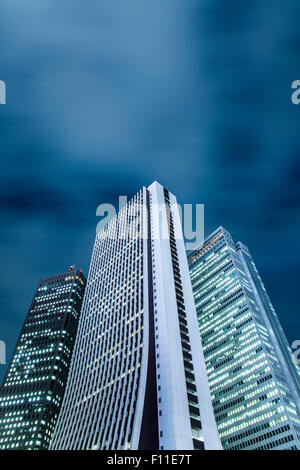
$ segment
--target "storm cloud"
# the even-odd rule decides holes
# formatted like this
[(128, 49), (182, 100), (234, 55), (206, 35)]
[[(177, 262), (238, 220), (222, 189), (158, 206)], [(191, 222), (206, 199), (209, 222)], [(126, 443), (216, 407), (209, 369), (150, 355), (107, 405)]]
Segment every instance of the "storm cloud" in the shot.
[(0, 289), (0, 339), (5, 340), (11, 353), (39, 278), (63, 271), (71, 264), (77, 264), (87, 274), (97, 220), (95, 214), (99, 203), (116, 203), (119, 194), (133, 195), (142, 186), (157, 180), (175, 194), (181, 203), (205, 203), (205, 234), (224, 224), (236, 240), (242, 240), (250, 249), (290, 341), (298, 339), (300, 328), (298, 316), (299, 295), (300, 165), (299, 161), (300, 147), (299, 134), (300, 108), (291, 104), (291, 82), (299, 77), (300, 34), (298, 24), (300, 6), (297, 0), (275, 1), (257, 0), (248, 3), (232, 0), (164, 0), (138, 1), (92, 0), (88, 2), (64, 0), (3, 0), (0, 7), (1, 24), (0, 77), (7, 85), (7, 104), (0, 107), (0, 151), (1, 161), (0, 184), (0, 251), (3, 273)]

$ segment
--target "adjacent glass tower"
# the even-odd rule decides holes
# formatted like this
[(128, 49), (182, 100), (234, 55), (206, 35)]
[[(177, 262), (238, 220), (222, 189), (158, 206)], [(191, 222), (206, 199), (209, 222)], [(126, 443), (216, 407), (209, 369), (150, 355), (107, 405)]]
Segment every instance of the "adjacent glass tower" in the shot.
[(221, 226), (205, 240), (203, 246), (189, 255), (190, 272), (212, 399), (216, 419), (222, 443), (225, 449), (300, 449), (300, 388), (299, 371), (292, 361), (292, 354), (275, 312), (248, 249), (241, 243), (234, 244), (231, 235)]
[(73, 357), (64, 401), (50, 449), (217, 449), (221, 448), (211, 402), (187, 261), (175, 197), (157, 183), (153, 183), (148, 189), (144, 187), (108, 224), (96, 237)]
[(73, 265), (68, 272), (40, 280), (9, 365), (0, 390), (0, 449), (32, 450), (47, 449), (49, 445), (58, 416), (63, 397), (69, 369), (86, 282), (81, 270), (76, 270)]

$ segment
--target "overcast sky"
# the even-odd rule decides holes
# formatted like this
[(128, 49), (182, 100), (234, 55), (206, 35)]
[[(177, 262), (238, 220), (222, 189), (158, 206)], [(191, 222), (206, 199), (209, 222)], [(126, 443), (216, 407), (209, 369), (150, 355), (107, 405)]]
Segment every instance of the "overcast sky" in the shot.
[[(2, 0), (0, 7), (1, 24), (0, 77), (7, 84), (7, 106), (0, 106), (0, 216), (0, 256), (3, 272), (0, 287), (0, 339), (5, 340), (11, 354), (39, 278), (65, 271), (70, 264), (76, 264), (87, 274), (95, 234), (97, 206), (102, 203), (115, 203), (119, 194), (133, 195), (142, 186), (157, 180), (175, 194), (181, 203), (205, 203), (205, 235), (222, 225), (249, 247), (290, 342), (300, 337), (299, 303), (300, 245), (300, 163), (300, 108), (291, 104), (291, 82), (300, 78), (299, 62), (300, 46), (300, 5), (298, 0), (254, 0), (247, 2), (228, 0), (160, 0), (142, 1), (90, 0), (86, 2), (75, 0)], [(0, 365), (0, 378), (6, 368)]]

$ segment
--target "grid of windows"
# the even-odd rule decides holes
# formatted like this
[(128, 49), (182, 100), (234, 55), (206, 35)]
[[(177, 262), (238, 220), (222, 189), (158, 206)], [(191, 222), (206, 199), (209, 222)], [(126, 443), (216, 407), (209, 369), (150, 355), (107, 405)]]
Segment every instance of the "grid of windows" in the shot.
[(0, 391), (0, 449), (48, 449), (54, 429), (63, 397), (76, 334), (85, 285), (85, 279), (81, 270), (72, 271), (47, 278), (41, 280), (36, 291)]
[(202, 247), (189, 255), (190, 273), (193, 287), (198, 319), (216, 420), (223, 446), (228, 449), (300, 449), (299, 388), (299, 373), (291, 360), (291, 353), (275, 312), (264, 288), (248, 249), (240, 243), (235, 245), (229, 233), (221, 227), (208, 237)]
[(134, 431), (142, 418), (137, 405), (146, 381), (142, 363), (146, 361), (148, 334), (148, 313), (145, 308), (144, 295), (144, 241), (142, 236), (144, 228), (144, 214), (138, 209), (144, 205), (147, 191), (143, 189), (130, 201), (96, 238), (78, 333), (65, 400), (51, 447), (73, 449), (129, 449), (137, 445), (138, 437)]

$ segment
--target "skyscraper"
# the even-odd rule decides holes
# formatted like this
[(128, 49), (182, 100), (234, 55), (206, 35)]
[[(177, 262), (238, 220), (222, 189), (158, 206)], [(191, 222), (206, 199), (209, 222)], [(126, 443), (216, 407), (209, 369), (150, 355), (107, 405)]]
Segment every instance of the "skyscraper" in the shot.
[(248, 249), (240, 242), (235, 244), (231, 236), (224, 228), (220, 227), (205, 240), (203, 246), (189, 255), (190, 271), (199, 325), (215, 415), (222, 443), (225, 449), (300, 449), (300, 408), (299, 404), (300, 390), (299, 371), (292, 361), (292, 354), (275, 312)]
[(204, 449), (220, 448), (220, 442), (213, 414), (186, 255), (182, 238), (176, 236), (181, 230), (175, 197), (157, 183), (153, 183), (148, 189), (144, 187), (132, 198), (96, 237), (78, 331), (65, 397), (50, 449)]
[(86, 281), (81, 271), (72, 267), (65, 273), (41, 279), (39, 283), (26, 318), (0, 390), (0, 449), (29, 449), (36, 450), (48, 448), (58, 416), (64, 393), (74, 344)]

